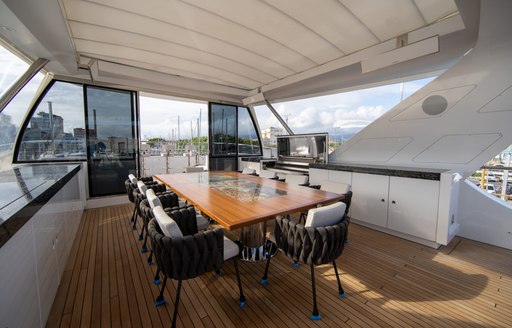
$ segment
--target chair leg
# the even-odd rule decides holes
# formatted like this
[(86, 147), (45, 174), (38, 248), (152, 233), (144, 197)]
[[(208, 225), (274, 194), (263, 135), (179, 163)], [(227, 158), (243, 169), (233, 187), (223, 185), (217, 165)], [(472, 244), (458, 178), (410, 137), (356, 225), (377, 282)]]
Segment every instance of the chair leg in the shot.
[(151, 249), (150, 253), (147, 259), (147, 264), (150, 265), (153, 263), (153, 250)]
[(165, 299), (163, 295), (166, 285), (167, 280), (167, 276), (165, 276), (164, 279), (163, 283), (161, 287), (160, 292), (155, 301), (155, 306), (158, 306), (162, 305), (166, 303)]
[(135, 221), (134, 220), (135, 215), (137, 207), (136, 203), (136, 199), (134, 202), (134, 209), (132, 213), (132, 215), (130, 221), (131, 222)]
[[(139, 233), (138, 239), (139, 241), (144, 239), (144, 231), (146, 230), (146, 226), (144, 222), (143, 222), (142, 228), (140, 234)], [(145, 242), (144, 245), (145, 247)], [(142, 220), (144, 221), (144, 219)]]
[(135, 202), (135, 215), (132, 221), (133, 221), (132, 228), (132, 230), (135, 230), (136, 228), (136, 224), (138, 216), (138, 209), (139, 203), (138, 198)]
[(176, 293), (176, 297), (175, 301), (173, 318), (171, 327), (174, 328), (176, 327), (176, 322), (178, 313), (178, 309), (180, 297), (180, 293), (182, 284), (182, 279), (179, 279)]
[(311, 264), (311, 277), (312, 285), (313, 305), (313, 311), (311, 316), (310, 317), (311, 320), (319, 320), (322, 318), (321, 317), (318, 310), (316, 296), (315, 276), (314, 269), (314, 264)]
[(238, 267), (238, 262), (237, 257), (233, 257), (234, 264), (237, 277), (238, 284), (240, 295), (240, 308), (244, 308), (247, 303), (247, 302), (244, 295), (242, 287), (240, 275)]
[(154, 277), (154, 283), (155, 285), (159, 285), (161, 281), (160, 280), (160, 269), (158, 266), (157, 269), (156, 273)]
[(266, 285), (268, 284), (268, 280), (267, 280), (269, 265), (270, 265), (271, 255), (272, 243), (269, 241), (267, 241), (268, 245), (267, 250), (267, 259), (265, 269), (263, 276), (261, 280), (261, 284), (265, 286)]
[(338, 291), (339, 295), (341, 298), (345, 298), (347, 297), (342, 287), (338, 272), (335, 260), (333, 260), (333, 265), (335, 272), (338, 284)]

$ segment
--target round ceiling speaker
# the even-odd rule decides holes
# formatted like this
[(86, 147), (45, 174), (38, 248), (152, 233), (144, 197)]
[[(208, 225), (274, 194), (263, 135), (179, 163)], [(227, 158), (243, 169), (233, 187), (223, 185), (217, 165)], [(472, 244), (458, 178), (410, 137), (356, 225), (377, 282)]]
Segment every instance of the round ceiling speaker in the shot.
[(434, 116), (434, 115), (438, 115), (445, 111), (448, 105), (447, 99), (442, 96), (438, 95), (433, 95), (428, 97), (423, 101), (422, 108), (423, 110), (426, 114)]

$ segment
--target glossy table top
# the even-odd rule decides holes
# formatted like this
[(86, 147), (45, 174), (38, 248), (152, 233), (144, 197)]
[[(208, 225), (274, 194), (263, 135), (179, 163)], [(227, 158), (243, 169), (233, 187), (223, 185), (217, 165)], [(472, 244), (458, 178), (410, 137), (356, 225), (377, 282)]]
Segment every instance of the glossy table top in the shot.
[(210, 217), (229, 230), (240, 228), (271, 219), (278, 215), (293, 213), (314, 207), (318, 204), (331, 203), (344, 198), (342, 194), (337, 194), (297, 185), (292, 185), (279, 181), (228, 171), (210, 171), (206, 172), (158, 175), (154, 177), (166, 185)]

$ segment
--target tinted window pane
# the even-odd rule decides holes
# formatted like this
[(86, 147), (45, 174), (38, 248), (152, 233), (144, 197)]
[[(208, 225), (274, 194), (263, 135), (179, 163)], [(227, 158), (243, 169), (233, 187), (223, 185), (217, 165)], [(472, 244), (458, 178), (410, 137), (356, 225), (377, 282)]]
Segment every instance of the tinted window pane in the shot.
[(250, 115), (248, 108), (242, 107), (238, 107), (238, 132), (239, 142), (238, 149), (239, 155), (261, 155), (261, 150), (256, 130)]
[(43, 77), (43, 74), (39, 73), (31, 79), (31, 80), (4, 109), (0, 114), (0, 171), (9, 168), (12, 162), (12, 155), (15, 139), (24, 117), (29, 108), (31, 102)]
[(83, 106), (83, 89), (81, 85), (70, 83), (57, 81), (51, 87), (33, 113), (24, 132), (18, 155), (18, 161), (44, 161), (67, 160), (84, 160), (86, 157), (85, 146), (85, 128)]
[(130, 172), (134, 172), (136, 168), (135, 155), (136, 150), (135, 146), (134, 125), (132, 101), (132, 92), (93, 87), (87, 86), (87, 126), (89, 161), (89, 190), (91, 196), (96, 196), (125, 193), (124, 182)]
[(236, 115), (237, 107), (235, 106), (212, 104), (210, 113), (211, 117), (211, 121), (210, 125), (211, 131), (211, 141), (212, 147), (211, 149), (212, 155), (236, 155), (237, 151), (236, 144), (237, 146), (236, 135)]

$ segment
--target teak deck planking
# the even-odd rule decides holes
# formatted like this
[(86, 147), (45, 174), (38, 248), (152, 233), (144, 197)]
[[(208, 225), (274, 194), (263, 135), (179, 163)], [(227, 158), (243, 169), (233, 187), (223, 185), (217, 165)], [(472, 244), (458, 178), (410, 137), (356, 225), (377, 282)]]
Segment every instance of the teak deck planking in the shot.
[[(178, 327), (434, 327), (506, 327), (512, 322), (512, 251), (456, 237), (449, 246), (436, 250), (351, 223), (349, 230), (349, 242), (337, 262), (343, 286), (348, 297), (342, 300), (337, 294), (336, 280), (332, 265), (321, 265), (316, 268), (317, 295), (322, 321), (311, 321), (311, 287), (309, 266), (302, 264), (295, 270), (290, 259), (279, 253), (271, 261), (268, 286), (261, 286), (260, 281), (265, 263), (238, 262), (248, 304), (243, 310), (238, 307), (238, 290), (232, 261), (225, 262), (220, 279), (210, 273), (183, 283), (178, 319)], [(129, 219), (133, 205), (129, 204), (85, 211), (47, 323), (47, 327), (170, 327), (174, 298), (177, 281), (168, 281), (165, 296), (168, 304), (157, 308), (153, 304), (160, 287), (152, 284), (156, 266), (146, 264), (147, 254), (140, 253), (141, 242), (137, 240), (138, 232), (131, 229)], [(236, 238), (236, 231), (226, 231), (226, 235)]]

